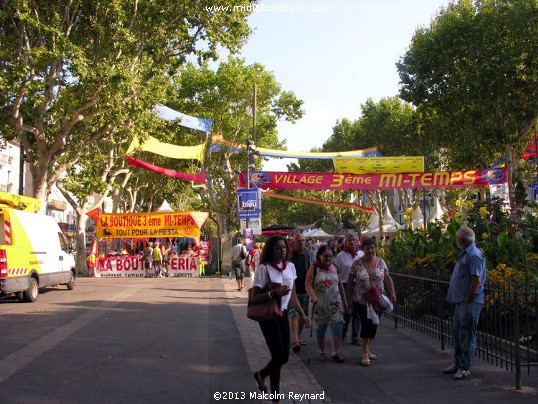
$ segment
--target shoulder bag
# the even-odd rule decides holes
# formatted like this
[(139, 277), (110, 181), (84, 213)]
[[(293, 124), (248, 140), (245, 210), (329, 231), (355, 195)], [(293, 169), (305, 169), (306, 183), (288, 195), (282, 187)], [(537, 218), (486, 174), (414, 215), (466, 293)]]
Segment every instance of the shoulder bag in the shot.
[[(281, 297), (275, 295), (271, 300), (261, 303), (254, 303), (252, 302), (254, 295), (254, 286), (248, 290), (248, 296), (247, 317), (255, 321), (270, 321), (282, 317), (283, 313), (281, 307)], [(267, 267), (265, 267), (267, 280), (266, 286), (262, 289), (262, 293), (266, 293), (275, 289), (280, 284), (271, 282)]]

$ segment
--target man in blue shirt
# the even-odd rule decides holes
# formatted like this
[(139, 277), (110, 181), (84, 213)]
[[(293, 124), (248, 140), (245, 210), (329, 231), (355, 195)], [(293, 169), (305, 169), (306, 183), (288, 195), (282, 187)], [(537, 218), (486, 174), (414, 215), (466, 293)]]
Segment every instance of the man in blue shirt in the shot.
[(475, 245), (475, 235), (472, 229), (465, 227), (461, 227), (456, 234), (456, 241), (458, 248), (462, 250), (451, 276), (447, 297), (447, 301), (455, 304), (452, 331), (452, 335), (454, 343), (454, 363), (444, 370), (444, 374), (454, 374), (454, 379), (459, 380), (469, 377), (472, 359), (475, 353), (476, 343), (476, 330), (481, 311), (484, 303), (484, 286), (486, 278), (485, 260), (483, 254)]

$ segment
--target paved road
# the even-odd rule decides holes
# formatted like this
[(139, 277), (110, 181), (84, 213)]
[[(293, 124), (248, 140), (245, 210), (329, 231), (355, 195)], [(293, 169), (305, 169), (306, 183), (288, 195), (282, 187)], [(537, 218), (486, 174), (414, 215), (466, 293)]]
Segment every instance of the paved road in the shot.
[[(61, 287), (49, 289), (41, 293), (36, 303), (22, 304), (13, 299), (1, 299), (0, 307), (0, 403), (25, 403), (216, 403), (215, 394), (221, 394), (221, 402), (259, 402), (250, 396), (257, 391), (251, 374), (267, 361), (268, 352), (257, 324), (245, 317), (246, 292), (235, 291), (235, 282), (227, 279), (111, 279), (79, 278), (74, 292)], [(522, 393), (514, 391), (512, 374), (482, 364), (474, 370), (472, 379), (456, 382), (438, 371), (450, 361), (449, 353), (438, 350), (432, 341), (403, 329), (395, 330), (386, 324), (381, 328), (376, 344), (379, 360), (369, 368), (359, 367), (359, 348), (344, 344), (342, 351), (347, 361), (343, 364), (317, 361), (314, 346), (310, 368), (306, 367), (307, 351), (306, 347), (297, 355), (292, 354), (283, 374), (283, 391), (288, 397), (283, 402), (322, 402), (318, 400), (300, 400), (301, 395), (323, 394), (324, 402), (336, 403), (495, 402), (538, 402), (537, 376), (531, 377)], [(289, 399), (289, 392), (296, 394), (295, 399)]]

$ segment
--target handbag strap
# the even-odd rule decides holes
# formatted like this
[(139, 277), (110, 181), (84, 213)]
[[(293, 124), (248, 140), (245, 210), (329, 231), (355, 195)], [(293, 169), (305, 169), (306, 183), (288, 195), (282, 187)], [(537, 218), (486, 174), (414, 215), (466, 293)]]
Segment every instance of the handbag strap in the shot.
[(269, 271), (267, 265), (268, 264), (264, 264), (266, 272), (266, 287), (268, 287), (270, 292), (274, 290), (272, 284), (271, 277), (270, 279)]

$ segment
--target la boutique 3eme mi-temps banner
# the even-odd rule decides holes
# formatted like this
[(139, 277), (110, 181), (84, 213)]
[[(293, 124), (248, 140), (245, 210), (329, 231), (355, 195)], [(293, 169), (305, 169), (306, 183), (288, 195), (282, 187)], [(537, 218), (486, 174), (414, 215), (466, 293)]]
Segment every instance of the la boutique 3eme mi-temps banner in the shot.
[(136, 238), (159, 237), (199, 237), (201, 232), (200, 228), (208, 217), (208, 212), (194, 211), (187, 211), (185, 212), (152, 212), (136, 213), (100, 214), (97, 221), (96, 232), (96, 238)]

